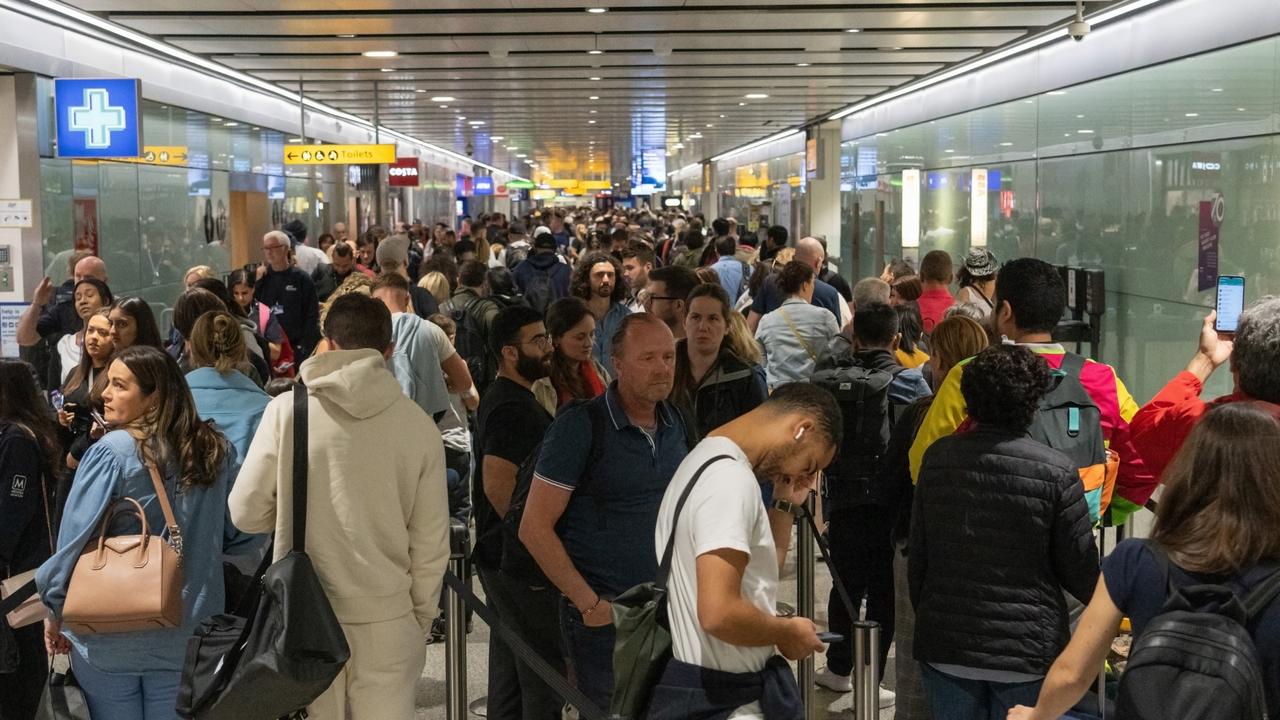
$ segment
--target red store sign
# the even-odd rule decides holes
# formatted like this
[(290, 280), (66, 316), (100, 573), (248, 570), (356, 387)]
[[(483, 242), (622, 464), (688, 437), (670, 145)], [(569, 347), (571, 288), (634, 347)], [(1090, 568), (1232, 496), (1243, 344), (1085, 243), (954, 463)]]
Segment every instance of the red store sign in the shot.
[(393, 187), (418, 187), (420, 180), (420, 163), (419, 158), (412, 157), (408, 158), (398, 158), (394, 164), (388, 166), (388, 184)]

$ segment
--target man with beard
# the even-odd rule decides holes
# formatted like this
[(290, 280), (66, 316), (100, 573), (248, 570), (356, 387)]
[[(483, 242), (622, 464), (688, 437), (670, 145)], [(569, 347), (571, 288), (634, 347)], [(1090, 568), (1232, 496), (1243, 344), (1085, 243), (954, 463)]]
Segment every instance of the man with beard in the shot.
[(623, 320), (631, 312), (625, 304), (626, 290), (622, 281), (622, 268), (617, 259), (608, 253), (594, 252), (584, 257), (575, 268), (570, 287), (571, 294), (587, 302), (596, 322), (593, 356), (610, 374), (614, 374), (612, 355), (612, 340)]
[[(777, 590), (795, 519), (795, 510), (805, 502), (821, 470), (832, 462), (842, 430), (842, 412), (826, 390), (806, 382), (780, 385), (763, 405), (712, 431), (685, 459), (666, 490), (655, 531), (656, 557), (674, 545), (668, 584), (668, 613), (674, 654), (650, 700), (649, 718), (718, 717), (791, 717), (803, 714), (795, 681), (787, 660), (800, 660), (824, 649), (811, 619), (776, 617)], [(761, 483), (773, 486), (771, 505), (761, 504)], [(757, 682), (744, 682), (744, 673), (760, 676)]]
[(610, 600), (631, 587), (657, 578), (657, 562), (647, 539), (653, 536), (659, 506), (669, 481), (688, 451), (691, 432), (675, 407), (666, 401), (674, 382), (675, 341), (666, 325), (651, 313), (626, 315), (612, 341), (617, 378), (601, 396), (563, 410), (549, 428), (541, 448), (518, 535), (542, 571), (560, 591), (560, 627), (572, 682), (601, 708), (609, 708), (614, 685), (613, 656), (615, 637)]
[[(498, 374), (483, 396), (477, 412), (474, 452), (477, 458), (473, 488), (477, 541), (473, 556), (485, 593), (503, 619), (511, 623), (551, 666), (564, 670), (556, 616), (558, 593), (541, 575), (526, 554), (505, 549), (502, 522), (510, 508), (520, 466), (536, 450), (553, 419), (530, 392), (532, 383), (548, 375), (553, 348), (540, 313), (525, 305), (515, 305), (502, 310), (493, 318), (490, 339), (492, 353), (499, 361)], [(499, 720), (526, 718), (533, 720), (559, 720), (562, 702), (524, 663), (518, 661), (507, 645), (495, 635), (490, 638), (487, 717)]]

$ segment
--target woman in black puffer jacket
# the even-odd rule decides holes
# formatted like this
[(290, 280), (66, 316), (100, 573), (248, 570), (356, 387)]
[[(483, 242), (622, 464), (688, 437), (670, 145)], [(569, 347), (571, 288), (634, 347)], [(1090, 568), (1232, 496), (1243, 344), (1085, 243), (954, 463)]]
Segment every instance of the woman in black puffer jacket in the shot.
[(1098, 578), (1098, 557), (1078, 473), (1067, 457), (1026, 435), (1038, 402), (1050, 387), (1050, 372), (1043, 360), (1026, 348), (1008, 345), (988, 348), (968, 365), (960, 386), (975, 428), (938, 441), (926, 452), (914, 498), (909, 549), (909, 592), (917, 615), (914, 652), (920, 664), (935, 720), (991, 718), (1003, 720), (1011, 707), (1033, 703), (1052, 661), (1070, 640), (1064, 589), (1087, 605)]

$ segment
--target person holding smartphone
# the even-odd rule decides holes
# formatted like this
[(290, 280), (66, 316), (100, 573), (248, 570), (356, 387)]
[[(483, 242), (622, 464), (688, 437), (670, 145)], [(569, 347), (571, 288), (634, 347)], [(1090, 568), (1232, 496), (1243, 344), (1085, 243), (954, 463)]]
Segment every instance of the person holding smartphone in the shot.
[(65, 460), (67, 467), (74, 470), (90, 445), (104, 434), (106, 429), (93, 415), (101, 412), (100, 393), (106, 382), (106, 368), (115, 350), (109, 308), (102, 308), (88, 318), (84, 332), (84, 345), (79, 364), (73, 369), (61, 389), (64, 404), (58, 410), (58, 422), (67, 431), (65, 444), (68, 450)]
[[(668, 486), (660, 506), (654, 537), (658, 560), (673, 542), (667, 600), (673, 655), (651, 697), (647, 717), (653, 720), (719, 715), (738, 718), (789, 717), (800, 710), (799, 692), (787, 660), (800, 660), (824, 649), (833, 636), (820, 637), (811, 618), (776, 616), (777, 590), (798, 510), (804, 506), (822, 470), (833, 462), (843, 423), (841, 412), (830, 392), (804, 381), (779, 386), (762, 405), (712, 431), (684, 459)], [(772, 486), (771, 505), (761, 503), (761, 484)], [(743, 674), (759, 675), (761, 683), (743, 683)]]
[[(1275, 350), (1280, 346), (1280, 297), (1268, 296), (1252, 304), (1239, 313), (1234, 333), (1219, 332), (1219, 310), (1212, 311), (1203, 319), (1197, 350), (1184, 370), (1171, 379), (1165, 387), (1133, 417), (1130, 428), (1133, 445), (1153, 475), (1160, 476), (1181, 447), (1193, 428), (1208, 411), (1219, 405), (1241, 401), (1258, 400), (1280, 405), (1280, 363)], [(1210, 401), (1202, 399), (1205, 381), (1228, 360), (1234, 383), (1233, 392)]]

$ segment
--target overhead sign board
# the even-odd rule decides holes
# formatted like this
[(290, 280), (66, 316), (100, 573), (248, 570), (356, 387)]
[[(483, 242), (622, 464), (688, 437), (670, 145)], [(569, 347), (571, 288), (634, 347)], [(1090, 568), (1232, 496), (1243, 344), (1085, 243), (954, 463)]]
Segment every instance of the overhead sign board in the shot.
[(536, 184), (531, 181), (523, 180), (514, 180), (508, 182), (506, 185), (507, 188), (513, 190), (527, 190), (536, 188)]
[(12, 200), (0, 200), (0, 228), (32, 228), (32, 223), (33, 204), (31, 199), (14, 199)]
[(392, 144), (363, 144), (359, 145), (289, 145), (284, 148), (284, 162), (288, 165), (371, 164), (392, 164), (396, 162), (396, 146)]
[(54, 82), (57, 156), (65, 158), (108, 158), (137, 157), (141, 150), (140, 82), (135, 79), (76, 79), (56, 78)]
[(473, 194), (476, 196), (486, 196), (494, 194), (494, 182), (492, 177), (486, 176), (476, 176), (473, 181)]
[(393, 187), (418, 187), (420, 183), (420, 159), (415, 157), (399, 158), (388, 168), (388, 184)]

